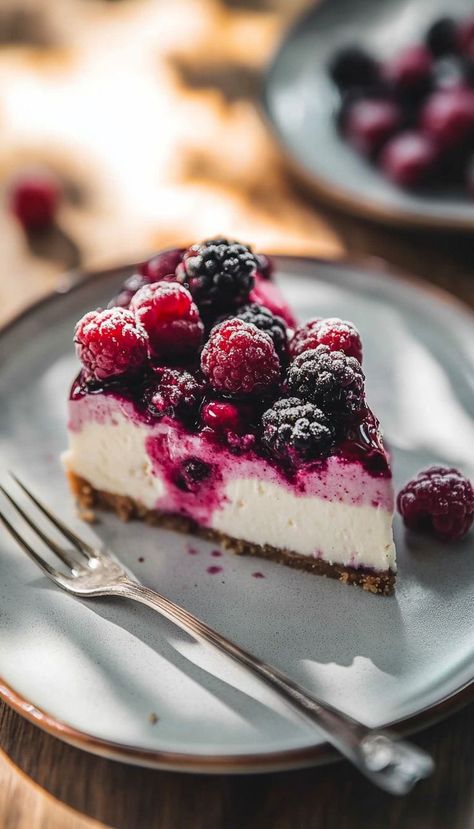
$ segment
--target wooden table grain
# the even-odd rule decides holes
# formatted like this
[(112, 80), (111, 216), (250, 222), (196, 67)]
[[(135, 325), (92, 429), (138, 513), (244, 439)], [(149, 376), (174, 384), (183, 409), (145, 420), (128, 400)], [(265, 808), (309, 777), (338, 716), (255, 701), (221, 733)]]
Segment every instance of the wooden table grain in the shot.
[[(140, 257), (155, 248), (222, 233), (253, 242), (260, 250), (366, 259), (409, 272), (474, 305), (474, 236), (382, 228), (308, 199), (287, 174), (252, 105), (260, 69), (286, 24), (308, 0), (190, 0), (87, 3), (81, 0), (39, 0), (21, 7), (35, 8), (35, 18), (15, 18), (15, 27), (4, 10), (0, 15), (0, 45), (15, 32), (19, 42), (0, 49), (0, 190), (5, 191), (14, 172), (31, 161), (51, 167), (65, 183), (65, 195), (54, 230), (40, 238), (25, 237), (0, 198), (0, 322), (55, 285), (62, 271), (72, 266), (105, 266)], [(143, 769), (94, 757), (44, 734), (0, 703), (0, 829), (246, 829), (474, 829), (474, 704), (417, 735), (415, 740), (435, 757), (436, 773), (405, 798), (397, 799), (375, 790), (345, 762), (297, 772), (246, 776), (197, 776)], [(117, 120), (122, 110), (141, 124), (125, 155)], [(93, 106), (94, 129), (80, 129), (91, 122), (91, 96), (97, 88), (102, 94), (110, 84), (110, 107)], [(115, 77), (122, 77), (124, 62), (132, 83), (121, 86), (118, 110), (113, 101)], [(37, 119), (39, 101), (49, 117)], [(123, 118), (124, 140), (129, 141), (128, 123)], [(66, 108), (73, 95), (74, 112)], [(36, 107), (28, 108), (28, 94)]]

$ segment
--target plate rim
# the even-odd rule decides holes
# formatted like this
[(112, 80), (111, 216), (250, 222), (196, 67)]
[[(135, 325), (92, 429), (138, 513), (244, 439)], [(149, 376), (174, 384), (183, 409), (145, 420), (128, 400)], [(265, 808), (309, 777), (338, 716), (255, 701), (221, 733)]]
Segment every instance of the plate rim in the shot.
[[(104, 739), (73, 727), (33, 703), (15, 689), (0, 674), (0, 699), (18, 714), (47, 733), (75, 747), (112, 760), (173, 771), (214, 774), (239, 774), (284, 771), (332, 762), (341, 758), (328, 742), (314, 746), (253, 754), (205, 755), (143, 748)], [(358, 257), (342, 256), (331, 259), (320, 257), (288, 255), (271, 255), (277, 264), (296, 262), (323, 266), (329, 268), (352, 267), (369, 275), (398, 280), (453, 307), (474, 319), (474, 314), (467, 304), (438, 286), (433, 286), (421, 279), (393, 268), (384, 259), (370, 260)], [(56, 288), (23, 308), (0, 327), (0, 341), (24, 321), (64, 295), (70, 295), (92, 283), (134, 268), (140, 261), (94, 271), (73, 271), (66, 274)], [(409, 717), (396, 720), (385, 725), (401, 735), (411, 734), (435, 723), (474, 701), (474, 674), (469, 680), (433, 704), (424, 707)]]
[(390, 226), (394, 225), (404, 228), (433, 229), (444, 230), (448, 232), (457, 231), (465, 233), (474, 230), (474, 205), (472, 219), (462, 218), (428, 216), (399, 208), (386, 207), (375, 200), (361, 201), (344, 189), (329, 182), (309, 169), (292, 151), (286, 140), (277, 118), (273, 115), (270, 103), (274, 71), (283, 53), (304, 28), (306, 24), (318, 14), (322, 6), (336, 0), (319, 0), (298, 16), (285, 32), (271, 56), (264, 70), (258, 104), (260, 115), (274, 143), (279, 150), (290, 171), (307, 191), (318, 197), (322, 197), (332, 204), (348, 213)]

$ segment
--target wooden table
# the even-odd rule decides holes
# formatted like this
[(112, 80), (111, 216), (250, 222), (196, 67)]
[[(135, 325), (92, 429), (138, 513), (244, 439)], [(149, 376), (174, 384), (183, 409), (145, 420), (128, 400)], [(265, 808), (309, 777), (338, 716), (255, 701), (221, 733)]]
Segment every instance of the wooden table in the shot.
[[(23, 38), (28, 44), (0, 51), (0, 112), (3, 120), (0, 141), (0, 186), (7, 187), (11, 175), (31, 160), (49, 166), (64, 180), (66, 192), (55, 229), (41, 239), (26, 238), (3, 207), (0, 211), (0, 324), (18, 308), (53, 286), (62, 270), (80, 264), (89, 267), (138, 258), (157, 247), (225, 232), (255, 243), (260, 249), (326, 256), (346, 255), (389, 260), (393, 266), (440, 285), (474, 306), (474, 237), (397, 230), (377, 227), (306, 199), (285, 174), (275, 150), (270, 145), (252, 105), (259, 69), (288, 19), (304, 2), (200, 2), (199, 8), (190, 0), (160, 4), (152, 0), (110, 4), (37, 0), (43, 24), (41, 44), (37, 22)], [(474, 706), (467, 707), (417, 736), (416, 741), (435, 757), (436, 773), (404, 799), (395, 799), (372, 788), (346, 762), (299, 772), (243, 777), (204, 777), (146, 770), (95, 758), (47, 736), (0, 704), (0, 828), (5, 829), (83, 829), (94, 826), (122, 829), (290, 829), (382, 829), (472, 829), (474, 825)], [(90, 72), (98, 89), (123, 66), (125, 52), (129, 74), (135, 73), (137, 87), (121, 90), (123, 111), (132, 111), (141, 128), (136, 153), (131, 145), (126, 171), (117, 144), (104, 146), (94, 133), (79, 128), (90, 119), (83, 87), (78, 81)], [(70, 112), (70, 141), (60, 102), (43, 121), (25, 106), (24, 95), (43, 102), (63, 90), (66, 78), (78, 112), (79, 132)], [(150, 113), (151, 99), (134, 95), (137, 88), (149, 89), (150, 79), (144, 68), (156, 72), (157, 87), (153, 105), (162, 114), (158, 124)], [(173, 117), (159, 102), (171, 92), (175, 103)], [(135, 196), (139, 192), (156, 201), (156, 212)], [(138, 49), (142, 58), (148, 49), (153, 61), (134, 61)], [(0, 14), (0, 37), (6, 20)], [(8, 101), (2, 98), (4, 88), (9, 88)], [(100, 47), (101, 62), (93, 62)]]

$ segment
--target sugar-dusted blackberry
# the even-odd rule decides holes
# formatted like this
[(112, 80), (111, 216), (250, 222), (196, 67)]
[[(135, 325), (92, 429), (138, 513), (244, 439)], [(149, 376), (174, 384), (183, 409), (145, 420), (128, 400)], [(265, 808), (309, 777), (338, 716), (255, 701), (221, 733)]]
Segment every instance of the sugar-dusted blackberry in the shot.
[(178, 281), (188, 286), (198, 306), (204, 311), (221, 311), (230, 310), (246, 302), (254, 283), (254, 275), (258, 267), (258, 260), (248, 246), (222, 238), (215, 238), (193, 246), (186, 251), (181, 262), (175, 271)]
[(250, 303), (238, 309), (235, 316), (243, 321), (254, 324), (258, 329), (267, 333), (273, 341), (277, 353), (282, 363), (287, 362), (288, 348), (288, 340), (286, 324), (282, 318), (272, 313), (268, 308), (256, 303)]
[(264, 443), (277, 458), (309, 460), (325, 456), (331, 451), (335, 437), (334, 428), (327, 416), (314, 404), (292, 397), (278, 400), (263, 414), (262, 421), (263, 430), (262, 439)]
[(150, 408), (151, 412), (160, 416), (177, 413), (184, 416), (197, 412), (205, 393), (205, 385), (203, 380), (196, 377), (188, 371), (179, 369), (165, 368), (159, 368), (157, 372), (159, 379), (159, 384), (150, 401)]
[(328, 66), (328, 70), (331, 78), (342, 91), (352, 87), (364, 87), (369, 86), (377, 81), (379, 73), (377, 63), (371, 55), (358, 46), (350, 45), (339, 50), (332, 58)]
[(435, 20), (428, 29), (426, 33), (425, 40), (427, 46), (435, 57), (440, 57), (449, 54), (454, 54), (457, 50), (457, 26), (455, 20), (448, 16), (444, 16)]
[(287, 377), (288, 387), (291, 394), (319, 407), (325, 412), (336, 416), (347, 417), (355, 414), (363, 408), (365, 398), (364, 373), (358, 360), (339, 351), (331, 351), (327, 345), (320, 345), (297, 356), (290, 365)]
[(444, 541), (454, 541), (462, 539), (468, 532), (474, 520), (474, 492), (471, 482), (456, 469), (443, 467), (431, 467), (419, 473), (416, 478), (407, 483), (398, 495), (397, 506), (407, 527), (413, 530), (429, 533)]

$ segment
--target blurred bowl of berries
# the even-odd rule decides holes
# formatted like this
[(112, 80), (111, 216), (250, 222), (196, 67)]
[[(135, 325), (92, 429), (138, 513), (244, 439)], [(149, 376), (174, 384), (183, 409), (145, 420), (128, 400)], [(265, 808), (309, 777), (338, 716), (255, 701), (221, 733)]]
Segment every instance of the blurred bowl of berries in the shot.
[(304, 14), (285, 38), (268, 70), (263, 93), (264, 114), (294, 171), (320, 195), (326, 196), (342, 207), (374, 219), (400, 225), (472, 230), (474, 226), (474, 5), (467, 0), (403, 0), (323, 0)]

